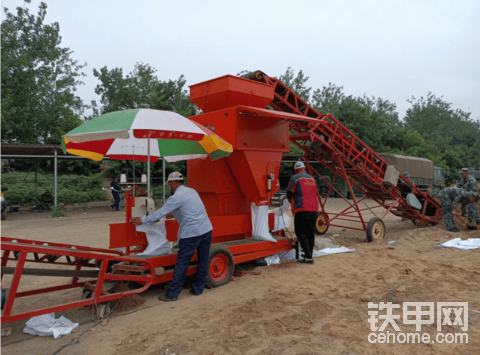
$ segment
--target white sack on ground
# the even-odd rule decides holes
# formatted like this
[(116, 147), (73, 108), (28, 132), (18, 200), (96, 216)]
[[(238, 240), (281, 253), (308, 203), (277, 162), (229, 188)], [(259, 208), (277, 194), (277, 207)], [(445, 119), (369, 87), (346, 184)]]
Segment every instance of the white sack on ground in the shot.
[(275, 216), (275, 223), (273, 232), (275, 232), (289, 227), (291, 223), (291, 219), (290, 218), (285, 212), (292, 206), (290, 204), (287, 200), (283, 205), (273, 210), (269, 211), (269, 214), (274, 212)]
[(463, 250), (473, 250), (479, 248), (480, 248), (480, 238), (470, 238), (466, 240), (461, 240), (461, 238), (456, 238), (451, 240), (450, 240), (440, 245), (442, 247), (452, 247), (457, 248)]
[[(278, 254), (277, 255), (279, 256), (280, 260), (285, 261), (295, 260), (295, 249), (294, 249)], [(300, 248), (300, 252), (301, 254), (301, 250)]]
[(261, 241), (265, 241), (278, 242), (270, 235), (268, 228), (268, 206), (257, 206), (253, 202), (251, 207), (252, 217), (252, 239)]
[(79, 323), (74, 323), (68, 319), (63, 316), (55, 320), (55, 313), (48, 314), (37, 316), (32, 318), (27, 321), (26, 326), (23, 330), (24, 334), (25, 333), (42, 336), (53, 336), (56, 340), (63, 335), (69, 334), (75, 329), (79, 327)]
[(335, 254), (340, 253), (355, 252), (355, 249), (348, 249), (348, 248), (344, 246), (341, 246), (337, 248), (326, 248), (316, 251), (318, 250), (314, 250), (313, 253), (313, 257), (318, 257), (322, 256)]
[(278, 254), (270, 256), (264, 258), (264, 259), (267, 264), (267, 266), (273, 265), (275, 264), (279, 264), (280, 262), (280, 258)]
[(167, 239), (165, 223), (165, 216), (156, 223), (152, 225), (144, 225), (136, 226), (136, 230), (140, 232), (145, 232), (147, 237), (148, 245), (145, 251), (137, 255), (163, 255), (171, 253), (171, 247), (170, 243)]
[[(313, 252), (313, 257), (318, 257), (328, 255), (336, 254), (338, 253), (355, 252), (355, 249), (349, 249), (343, 246), (336, 248), (325, 248), (321, 250), (316, 251), (315, 249)], [(278, 254), (281, 260), (287, 261), (290, 260), (295, 260), (295, 250), (294, 249), (287, 251), (288, 252)], [(303, 251), (300, 247), (299, 249), (299, 253), (300, 255), (304, 252)]]

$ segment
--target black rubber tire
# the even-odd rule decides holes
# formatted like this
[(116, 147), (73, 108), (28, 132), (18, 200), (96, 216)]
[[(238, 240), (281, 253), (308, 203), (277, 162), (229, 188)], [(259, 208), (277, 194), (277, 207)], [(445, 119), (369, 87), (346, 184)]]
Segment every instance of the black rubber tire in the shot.
[(327, 221), (329, 219), (328, 214), (321, 212), (320, 211), (317, 215), (315, 225), (315, 234), (318, 235), (324, 235), (328, 230), (329, 228), (328, 224), (324, 230), (319, 228), (319, 218), (323, 219), (326, 217)]
[[(229, 282), (234, 272), (235, 268), (235, 264), (234, 259), (232, 254), (228, 248), (220, 244), (213, 244), (210, 248), (209, 258), (208, 265), (208, 271), (206, 285), (209, 288), (213, 288), (225, 285)], [(220, 254), (224, 254), (228, 260), (228, 272), (222, 280), (215, 280), (210, 273), (211, 263), (214, 258)]]
[(382, 219), (377, 217), (373, 217), (375, 218), (370, 219), (367, 225), (366, 232), (366, 234), (368, 242), (372, 242), (375, 240), (384, 238), (386, 234), (386, 230), (385, 225)]

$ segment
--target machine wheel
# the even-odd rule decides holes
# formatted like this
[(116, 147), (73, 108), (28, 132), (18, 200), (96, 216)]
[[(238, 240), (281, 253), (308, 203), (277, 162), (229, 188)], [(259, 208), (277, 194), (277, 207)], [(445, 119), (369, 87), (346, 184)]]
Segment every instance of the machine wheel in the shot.
[(376, 240), (384, 238), (386, 233), (386, 229), (384, 223), (382, 219), (377, 217), (373, 217), (375, 218), (370, 219), (367, 225), (366, 232), (366, 234), (368, 242), (372, 242)]
[(318, 235), (323, 235), (327, 232), (329, 227), (327, 223), (326, 225), (326, 221), (328, 220), (328, 215), (323, 213), (324, 212), (319, 212), (317, 215), (315, 226), (315, 234)]
[(232, 254), (228, 248), (222, 245), (215, 244), (211, 246), (210, 250), (208, 266), (208, 272), (207, 279), (206, 283), (207, 287), (212, 288), (221, 286), (227, 284), (230, 280), (233, 274), (235, 267), (234, 259)]

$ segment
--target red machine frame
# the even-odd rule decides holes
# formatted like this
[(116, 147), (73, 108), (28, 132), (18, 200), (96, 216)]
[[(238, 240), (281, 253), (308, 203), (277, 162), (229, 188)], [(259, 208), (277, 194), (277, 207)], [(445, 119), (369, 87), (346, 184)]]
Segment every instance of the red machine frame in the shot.
[[(296, 132), (290, 135), (290, 141), (305, 152), (304, 158), (310, 173), (318, 175), (330, 188), (324, 201), (318, 196), (323, 213), (317, 220), (317, 224), (367, 231), (367, 237), (369, 226), (362, 216), (362, 211), (369, 210), (375, 215), (372, 208), (386, 208), (380, 219), (382, 219), (390, 212), (397, 216), (409, 219), (425, 221), (433, 225), (438, 223), (443, 215), (443, 211), (439, 203), (428, 194), (421, 191), (407, 179), (400, 174), (399, 178), (405, 182), (401, 187), (383, 183), (388, 163), (384, 160), (339, 121), (330, 114), (320, 114), (309, 105), (300, 97), (278, 79), (270, 77), (259, 71), (250, 74), (250, 79), (261, 81), (273, 87), (274, 91), (274, 101), (269, 105), (277, 111), (284, 112), (276, 117), (284, 117), (290, 121), (290, 129)], [(339, 213), (327, 213), (325, 206), (332, 189), (349, 204), (348, 208)], [(331, 184), (308, 164), (308, 160), (316, 160), (335, 174)], [(337, 177), (345, 179), (353, 204), (333, 186)], [(405, 198), (407, 192), (414, 194), (423, 206), (421, 210), (416, 210), (408, 205)], [(247, 108), (244, 113), (262, 116), (272, 116), (272, 110), (262, 110)], [(359, 228), (346, 225), (331, 223), (340, 220), (361, 223)], [(369, 207), (363, 201), (367, 198), (373, 199), (379, 206)], [(364, 195), (361, 199), (357, 200), (352, 187), (356, 188)], [(365, 204), (365, 209), (359, 206), (360, 201)]]
[[(44, 314), (107, 302), (146, 291), (151, 285), (170, 281), (173, 276), (173, 270), (177, 257), (176, 253), (161, 256), (147, 257), (135, 257), (130, 247), (136, 247), (135, 252), (143, 251), (147, 244), (145, 233), (133, 231), (131, 238), (125, 238), (127, 234), (119, 235), (111, 239), (111, 248), (115, 248), (117, 244), (127, 248), (126, 255), (114, 249), (89, 248), (83, 246), (1, 237), (1, 248), (3, 252), (1, 261), (3, 281), (4, 274), (14, 274), (3, 312), (2, 322), (7, 323)], [(277, 243), (245, 239), (228, 241), (222, 243), (233, 255), (234, 265), (291, 250), (293, 245), (292, 240), (275, 232)], [(12, 309), (16, 298), (65, 290), (74, 288), (86, 288), (92, 291), (92, 298), (56, 306), (33, 310), (12, 315)], [(22, 275), (71, 277), (71, 283), (20, 292), (18, 290)], [(233, 271), (228, 259), (222, 253), (212, 258), (209, 267), (210, 276), (218, 282), (230, 276)], [(103, 291), (104, 281), (134, 282), (143, 286), (138, 289), (110, 294)], [(61, 271), (53, 269), (36, 269), (26, 268), (27, 263), (58, 265), (64, 266)], [(174, 221), (168, 221), (169, 239), (176, 240), (176, 231), (178, 224)], [(134, 227), (126, 221), (123, 229), (117, 224), (111, 224), (112, 233)], [(187, 275), (193, 275), (197, 272), (196, 255), (192, 259), (193, 264), (188, 268)], [(126, 196), (126, 211), (131, 211), (133, 196)], [(16, 263), (15, 267), (7, 267), (8, 261)], [(127, 221), (131, 218), (131, 212), (126, 212)], [(272, 226), (273, 219), (269, 219), (269, 225)], [(134, 265), (124, 265), (125, 262)]]
[[(2, 322), (6, 323), (44, 314), (110, 301), (142, 292), (148, 289), (153, 283), (154, 268), (148, 259), (137, 259), (122, 255), (122, 253), (114, 250), (76, 246), (64, 244), (1, 237), (1, 247), (3, 251), (1, 262), (2, 271), (1, 278), (6, 274), (13, 274), (12, 284), (7, 297), (2, 317)], [(16, 298), (65, 290), (80, 287), (89, 289), (93, 294), (91, 298), (84, 300), (70, 303), (12, 315), (12, 309)], [(18, 289), (22, 275), (55, 276), (72, 277), (71, 283), (26, 291), (18, 292)], [(151, 275), (129, 275), (112, 272), (106, 273), (110, 262), (127, 262), (140, 263), (142, 267), (136, 267), (136, 272), (145, 269), (150, 271)], [(131, 281), (143, 284), (143, 287), (135, 290), (110, 294), (106, 293), (102, 290), (105, 281)], [(25, 268), (26, 262), (39, 264), (60, 265), (70, 267), (69, 269), (37, 269)], [(16, 261), (15, 269), (7, 267), (8, 261)], [(81, 282), (79, 278), (91, 278)], [(116, 267), (117, 271), (123, 269)], [(96, 263), (90, 263), (93, 259)], [(81, 270), (86, 268), (91, 270)]]
[[(317, 219), (317, 225), (324, 234), (329, 225), (367, 231), (372, 226), (362, 218), (362, 212), (373, 207), (360, 208), (359, 204), (368, 197), (386, 209), (381, 218), (389, 212), (402, 217), (436, 223), (442, 218), (441, 206), (427, 194), (420, 191), (406, 179), (404, 187), (424, 204), (421, 212), (409, 207), (405, 199), (405, 192), (400, 187), (384, 184), (385, 172), (388, 164), (333, 116), (319, 114), (283, 83), (260, 72), (255, 72), (247, 78), (234, 77), (229, 75), (191, 86), (191, 100), (206, 113), (190, 118), (201, 124), (211, 126), (235, 148), (232, 155), (218, 161), (188, 161), (189, 185), (198, 191), (204, 203), (213, 226), (212, 245), (220, 243), (227, 248), (234, 261), (233, 266), (225, 253), (211, 257), (209, 268), (210, 276), (216, 281), (227, 281), (235, 264), (257, 259), (292, 249), (294, 241), (276, 232), (277, 243), (250, 240), (252, 230), (250, 204), (267, 205), (275, 190), (268, 187), (277, 180), (282, 155), (289, 150), (290, 141), (305, 152), (304, 159), (311, 174), (316, 174), (330, 186), (325, 201), (318, 195), (322, 211)], [(135, 199), (126, 192), (126, 222), (110, 226), (110, 249), (93, 248), (48, 242), (48, 247), (37, 241), (2, 238), (2, 280), (5, 273), (13, 274), (12, 284), (5, 306), (2, 322), (9, 322), (34, 316), (113, 300), (145, 291), (150, 285), (172, 280), (177, 253), (146, 258), (131, 255), (145, 249), (147, 242), (145, 234), (137, 231), (129, 222)], [(89, 288), (92, 292), (92, 298), (53, 307), (11, 315), (15, 298), (69, 289), (78, 287)], [(70, 284), (18, 292), (22, 274), (72, 277)], [(102, 289), (105, 281), (132, 281), (144, 286), (139, 289), (112, 294), (106, 293)], [(348, 203), (349, 207), (339, 213), (327, 215), (326, 204), (332, 189)], [(330, 184), (308, 162), (314, 158), (335, 174)], [(60, 265), (71, 268), (60, 274), (52, 269), (30, 269), (25, 267), (27, 262)], [(337, 177), (344, 178), (352, 198), (352, 204), (333, 186)], [(171, 241), (177, 240), (178, 222), (166, 220), (167, 238)], [(195, 255), (186, 275), (196, 273)], [(343, 226), (340, 221), (359, 222), (360, 227)], [(365, 196), (357, 201), (352, 187), (361, 191)], [(16, 262), (15, 268), (7, 267), (9, 261)], [(126, 248), (126, 255), (113, 249)], [(269, 220), (269, 229), (273, 231), (273, 221)], [(276, 110), (265, 109), (269, 105)], [(90, 278), (86, 282), (78, 278)]]

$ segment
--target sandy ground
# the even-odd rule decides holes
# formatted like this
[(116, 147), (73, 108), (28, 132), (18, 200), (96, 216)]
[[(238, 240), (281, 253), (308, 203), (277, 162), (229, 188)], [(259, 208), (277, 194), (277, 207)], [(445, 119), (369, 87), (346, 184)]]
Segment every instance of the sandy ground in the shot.
[[(467, 238), (480, 237), (480, 231), (446, 232), (441, 222), (437, 227), (419, 228), (390, 215), (385, 219), (387, 238), (371, 243), (365, 243), (365, 232), (330, 228), (326, 236), (338, 235), (339, 244), (354, 248), (356, 252), (316, 258), (314, 265), (302, 265), (295, 262), (285, 262), (279, 265), (255, 268), (261, 275), (246, 274), (219, 288), (207, 290), (198, 298), (183, 290), (177, 302), (161, 303), (156, 299), (164, 290), (158, 285), (145, 292), (145, 303), (133, 312), (111, 315), (105, 325), (96, 324), (95, 316), (85, 309), (72, 310), (64, 313), (69, 319), (82, 324), (78, 332), (57, 340), (21, 334), (26, 320), (2, 326), (12, 326), (13, 334), (2, 339), (2, 354), (52, 354), (61, 349), (60, 354), (164, 354), (167, 348), (171, 354), (450, 354), (480, 354), (480, 314), (472, 310), (480, 310), (480, 250), (466, 251), (436, 246), (455, 237)], [(468, 344), (429, 343), (425, 344), (373, 344), (369, 343), (368, 302), (468, 302)], [(47, 218), (47, 214), (8, 214), (6, 221), (2, 222), (2, 236), (102, 247), (108, 247), (109, 223), (124, 222), (124, 212), (111, 212), (106, 205), (95, 210), (91, 207), (69, 211), (64, 218)], [(33, 296), (17, 300), (13, 311), (19, 312), (38, 304), (47, 305), (69, 300), (79, 300), (81, 290), (74, 290), (48, 296)], [(21, 283), (21, 290), (48, 284), (25, 275)], [(400, 312), (394, 311), (401, 316), (397, 323), (403, 333), (415, 333), (415, 326), (401, 324), (404, 319)], [(436, 325), (423, 326), (419, 333), (429, 333), (434, 340), (437, 333)], [(462, 333), (458, 326), (444, 325), (441, 333)], [(332, 211), (345, 208), (343, 201), (334, 200)], [(47, 283), (67, 283), (65, 279), (48, 278)], [(2, 287), (8, 287), (11, 278), (5, 276)], [(70, 344), (77, 337), (75, 345), (61, 348), (66, 344)], [(386, 243), (396, 239), (395, 245)], [(390, 325), (384, 330), (394, 331)]]

